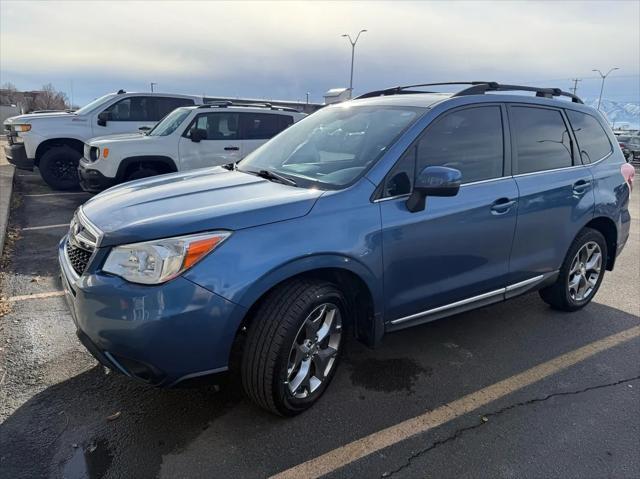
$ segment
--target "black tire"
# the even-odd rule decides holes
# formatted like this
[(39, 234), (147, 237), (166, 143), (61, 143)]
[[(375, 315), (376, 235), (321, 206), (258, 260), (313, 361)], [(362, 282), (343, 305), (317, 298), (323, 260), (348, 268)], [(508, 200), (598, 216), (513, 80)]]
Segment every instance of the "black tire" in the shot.
[(79, 186), (79, 179), (77, 169), (82, 154), (76, 150), (68, 146), (54, 147), (45, 152), (38, 164), (41, 175), (43, 179), (52, 189), (59, 190), (66, 190), (77, 189)]
[[(589, 228), (583, 228), (579, 233), (572, 243), (568, 251), (560, 270), (558, 278), (554, 284), (540, 290), (539, 293), (542, 299), (553, 308), (558, 310), (570, 312), (579, 310), (588, 304), (593, 298), (597, 292), (603, 280), (606, 268), (607, 248), (607, 244), (605, 238), (599, 231)], [(590, 242), (596, 242), (600, 249), (602, 258), (600, 269), (600, 273), (594, 286), (590, 293), (583, 300), (576, 300), (570, 294), (568, 285), (571, 266), (574, 259), (579, 250)]]
[(161, 173), (152, 168), (143, 167), (135, 170), (129, 173), (125, 179), (125, 181), (131, 181), (145, 178), (155, 176)]
[(249, 329), (243, 354), (241, 372), (243, 387), (247, 395), (259, 406), (278, 415), (291, 416), (298, 414), (312, 406), (325, 391), (336, 371), (345, 335), (342, 327), (337, 349), (330, 371), (317, 389), (304, 398), (295, 397), (287, 384), (292, 348), (310, 314), (325, 304), (336, 305), (343, 325), (346, 318), (346, 302), (340, 290), (334, 285), (326, 281), (306, 279), (294, 279), (285, 283), (269, 294), (259, 307)]

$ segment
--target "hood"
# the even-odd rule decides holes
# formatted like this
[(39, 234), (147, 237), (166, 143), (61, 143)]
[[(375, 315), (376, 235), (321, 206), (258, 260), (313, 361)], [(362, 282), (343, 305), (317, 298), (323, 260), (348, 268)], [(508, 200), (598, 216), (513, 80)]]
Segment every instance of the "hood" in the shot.
[(132, 133), (117, 134), (97, 137), (91, 139), (87, 143), (93, 146), (96, 146), (108, 143), (125, 142), (150, 139), (155, 137), (150, 137), (140, 132), (134, 132)]
[(65, 112), (52, 112), (50, 113), (28, 114), (20, 115), (8, 118), (4, 123), (7, 124), (16, 124), (28, 122), (39, 119), (47, 119), (59, 117), (63, 117), (68, 118), (72, 116), (78, 116), (73, 113)]
[(215, 167), (133, 181), (110, 189), (96, 196), (83, 205), (83, 211), (87, 218), (105, 234), (100, 246), (107, 246), (175, 236), (220, 229), (235, 230), (287, 220), (306, 215), (324, 191), (294, 187), (273, 182), (245, 173)]

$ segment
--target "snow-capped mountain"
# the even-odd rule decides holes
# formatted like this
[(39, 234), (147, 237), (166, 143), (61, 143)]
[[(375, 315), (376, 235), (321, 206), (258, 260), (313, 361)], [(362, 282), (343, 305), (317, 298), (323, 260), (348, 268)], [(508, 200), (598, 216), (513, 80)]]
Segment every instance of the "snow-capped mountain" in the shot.
[[(631, 129), (640, 129), (640, 103), (632, 102), (619, 102), (603, 99), (601, 103), (600, 110), (606, 117), (610, 124), (615, 125), (616, 128), (621, 127), (625, 127)], [(585, 100), (585, 103), (597, 109), (598, 99), (592, 100)]]

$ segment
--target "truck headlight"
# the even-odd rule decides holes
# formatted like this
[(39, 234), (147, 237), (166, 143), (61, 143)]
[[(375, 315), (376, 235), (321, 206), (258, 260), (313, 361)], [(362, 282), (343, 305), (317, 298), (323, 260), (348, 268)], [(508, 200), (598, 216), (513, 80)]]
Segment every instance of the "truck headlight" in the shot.
[(29, 124), (17, 124), (13, 126), (15, 132), (27, 132), (31, 130), (31, 125)]
[(231, 233), (227, 231), (218, 231), (214, 232), (170, 238), (118, 246), (112, 249), (107, 258), (102, 269), (105, 272), (119, 276), (132, 283), (149, 284), (160, 284), (174, 278), (190, 268), (220, 245)]

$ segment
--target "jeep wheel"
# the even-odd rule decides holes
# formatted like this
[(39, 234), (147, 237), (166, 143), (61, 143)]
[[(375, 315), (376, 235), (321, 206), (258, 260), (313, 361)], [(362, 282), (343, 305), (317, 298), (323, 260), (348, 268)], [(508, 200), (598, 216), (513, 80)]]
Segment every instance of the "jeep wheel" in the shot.
[(52, 148), (45, 152), (39, 162), (39, 167), (40, 173), (45, 182), (52, 188), (56, 190), (67, 190), (79, 188), (79, 179), (77, 169), (82, 154), (68, 146), (61, 146)]
[(131, 181), (145, 178), (155, 176), (160, 174), (158, 171), (152, 168), (143, 167), (139, 169), (132, 171), (126, 177), (125, 181)]
[(556, 283), (539, 291), (541, 298), (555, 309), (566, 311), (575, 311), (587, 305), (595, 295), (604, 277), (607, 254), (607, 247), (605, 239), (599, 231), (585, 227), (578, 235), (570, 247), (559, 273)]
[(325, 281), (296, 279), (284, 284), (271, 293), (259, 307), (249, 329), (242, 360), (242, 382), (247, 395), (261, 407), (274, 413), (287, 416), (296, 415), (313, 405), (325, 391), (335, 372), (343, 342), (343, 323), (346, 318), (345, 300), (341, 292), (333, 284)]

